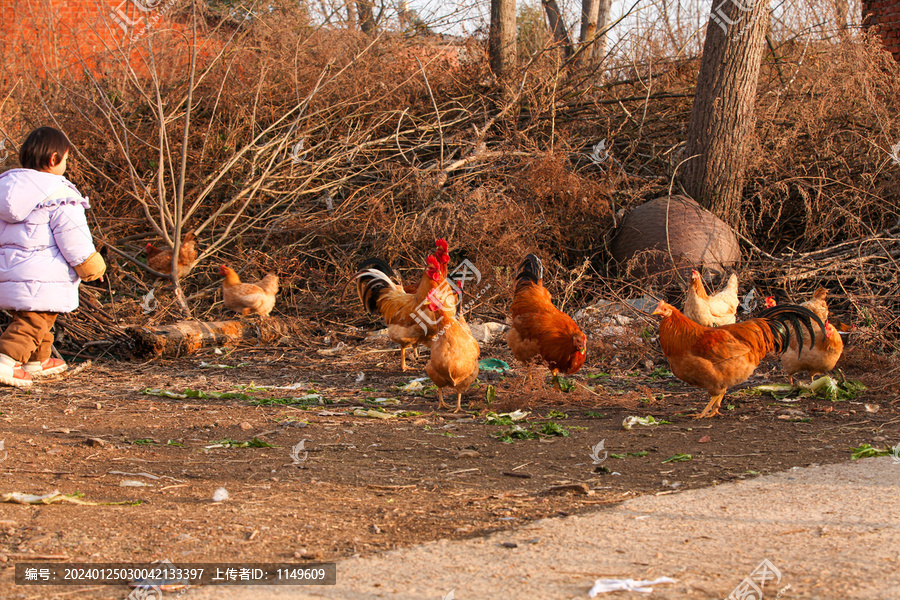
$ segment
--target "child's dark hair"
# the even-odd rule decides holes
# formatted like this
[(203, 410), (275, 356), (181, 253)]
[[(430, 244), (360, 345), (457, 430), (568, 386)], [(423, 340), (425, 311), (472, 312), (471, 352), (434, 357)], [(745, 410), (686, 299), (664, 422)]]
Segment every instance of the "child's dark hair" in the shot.
[(24, 168), (39, 170), (43, 170), (51, 166), (52, 157), (55, 152), (61, 160), (67, 151), (72, 150), (72, 145), (64, 133), (54, 128), (45, 126), (38, 128), (31, 132), (21, 146), (19, 152), (20, 165)]

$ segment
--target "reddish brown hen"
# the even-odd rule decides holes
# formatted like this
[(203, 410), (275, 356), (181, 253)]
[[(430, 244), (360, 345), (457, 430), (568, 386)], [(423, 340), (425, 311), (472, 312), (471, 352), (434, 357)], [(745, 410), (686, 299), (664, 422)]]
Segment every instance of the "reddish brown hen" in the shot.
[(539, 258), (533, 254), (528, 254), (520, 267), (511, 312), (511, 327), (506, 336), (506, 341), (517, 360), (527, 364), (539, 358), (545, 360), (555, 378), (559, 372), (572, 375), (582, 367), (586, 356), (586, 337), (572, 318), (559, 310), (552, 304), (550, 293), (542, 284), (543, 267)]

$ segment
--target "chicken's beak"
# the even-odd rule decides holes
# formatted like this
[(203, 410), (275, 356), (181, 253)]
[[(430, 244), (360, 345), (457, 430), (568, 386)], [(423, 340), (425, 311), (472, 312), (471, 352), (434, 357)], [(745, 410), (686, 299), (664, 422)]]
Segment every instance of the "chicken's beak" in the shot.
[(662, 308), (660, 303), (654, 310), (651, 314), (654, 315), (658, 315), (662, 314)]

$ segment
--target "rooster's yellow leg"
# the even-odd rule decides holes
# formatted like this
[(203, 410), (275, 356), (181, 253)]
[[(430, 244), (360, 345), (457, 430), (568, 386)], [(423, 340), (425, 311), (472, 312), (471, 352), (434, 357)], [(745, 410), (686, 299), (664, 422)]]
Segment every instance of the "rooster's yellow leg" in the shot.
[(406, 361), (406, 351), (408, 346), (404, 345), (401, 345), (401, 368), (402, 372), (407, 370)]
[(439, 409), (444, 408), (449, 408), (449, 406), (444, 404), (442, 390), (439, 388), (437, 388), (437, 393), (439, 402), (438, 407)]
[(555, 388), (560, 391), (562, 391), (560, 382), (559, 380), (558, 369), (553, 369), (551, 372), (552, 376), (552, 380)]
[(710, 400), (706, 407), (704, 409), (695, 419), (716, 416), (720, 414), (718, 410), (724, 396), (724, 393), (716, 395), (711, 395)]
[(461, 404), (462, 394), (458, 392), (457, 397), (458, 395), (457, 402), (457, 406), (454, 412), (458, 412), (457, 413), (461, 411)]

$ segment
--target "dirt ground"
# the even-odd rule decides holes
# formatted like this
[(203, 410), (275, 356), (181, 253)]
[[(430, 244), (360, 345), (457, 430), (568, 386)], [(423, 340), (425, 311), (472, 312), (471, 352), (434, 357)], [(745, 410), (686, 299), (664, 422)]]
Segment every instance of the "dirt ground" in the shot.
[[(864, 382), (869, 388), (854, 400), (838, 402), (816, 399), (782, 402), (768, 395), (728, 394), (720, 417), (695, 421), (692, 417), (706, 404), (705, 394), (672, 378), (659, 354), (637, 361), (609, 361), (610, 353), (595, 353), (575, 379), (579, 386), (567, 393), (550, 388), (542, 371), (533, 368), (528, 381), (501, 340), (483, 346), (482, 357), (506, 360), (515, 369), (505, 376), (485, 372), (463, 400), (464, 413), (437, 412), (433, 392), (403, 392), (397, 387), (423, 376), (427, 349), (405, 374), (399, 370), (399, 353), (387, 341), (352, 342), (332, 353), (336, 338), (301, 347), (210, 350), (189, 358), (139, 363), (97, 359), (80, 371), (41, 383), (28, 391), (0, 390), (0, 494), (63, 492), (100, 505), (0, 503), (0, 589), (4, 598), (125, 598), (130, 591), (124, 586), (65, 587), (15, 586), (15, 562), (147, 562), (168, 559), (176, 563), (329, 561), (443, 538), (458, 539), (516, 527), (539, 518), (597, 510), (640, 494), (667, 494), (797, 467), (851, 460), (851, 447), (892, 445), (900, 441), (900, 411), (889, 362), (850, 346), (841, 364), (847, 377)], [(527, 411), (520, 425), (534, 439), (502, 439), (512, 426), (488, 423), (487, 412)], [(748, 385), (785, 380), (772, 363), (762, 366)], [(671, 423), (623, 429), (625, 417), (649, 415)], [(229, 499), (214, 503), (212, 494), (224, 486)], [(183, 399), (145, 390), (188, 393)], [(385, 419), (372, 416), (382, 410), (398, 415)]]

